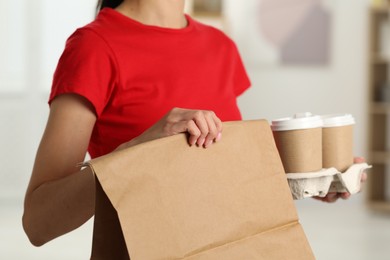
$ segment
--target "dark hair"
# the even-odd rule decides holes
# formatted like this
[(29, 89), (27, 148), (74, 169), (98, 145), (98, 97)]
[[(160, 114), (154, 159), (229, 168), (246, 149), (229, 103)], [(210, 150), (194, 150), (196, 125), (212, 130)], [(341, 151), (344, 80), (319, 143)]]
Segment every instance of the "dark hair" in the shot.
[(106, 7), (113, 8), (115, 8), (121, 4), (124, 0), (98, 0), (97, 7), (97, 12), (98, 12), (102, 9)]

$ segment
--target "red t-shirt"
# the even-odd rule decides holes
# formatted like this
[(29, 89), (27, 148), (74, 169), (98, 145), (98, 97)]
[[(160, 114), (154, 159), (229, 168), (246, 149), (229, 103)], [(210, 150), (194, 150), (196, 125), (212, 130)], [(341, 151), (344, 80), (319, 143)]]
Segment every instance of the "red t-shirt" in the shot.
[(97, 118), (91, 138), (88, 150), (92, 158), (109, 153), (119, 145), (137, 136), (160, 119), (174, 107), (208, 110), (213, 110), (222, 121), (240, 120), (241, 116), (236, 103), (236, 97), (249, 87), (250, 83), (235, 45), (225, 34), (218, 30), (200, 23), (187, 16), (188, 26), (182, 29), (173, 29), (144, 25), (125, 16), (113, 9), (104, 8), (93, 22), (75, 31), (69, 38), (54, 75), (53, 83), (49, 103), (57, 96), (64, 93), (74, 93), (85, 97), (94, 107)]

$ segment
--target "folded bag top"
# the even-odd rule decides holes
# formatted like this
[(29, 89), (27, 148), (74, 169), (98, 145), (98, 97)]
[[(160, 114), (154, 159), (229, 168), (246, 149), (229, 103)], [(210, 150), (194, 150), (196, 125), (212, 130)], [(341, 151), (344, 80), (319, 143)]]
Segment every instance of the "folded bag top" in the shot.
[[(199, 147), (189, 147), (186, 134), (181, 134), (148, 142), (103, 156), (88, 162), (97, 177), (97, 184), (107, 196), (117, 214), (127, 250), (132, 260), (175, 259), (283, 259), (315, 259), (298, 219), (281, 161), (275, 145), (271, 130), (266, 120), (227, 122), (223, 124), (223, 139), (206, 149)], [(104, 237), (103, 221), (96, 221), (100, 217), (96, 212), (95, 223), (94, 237)], [(106, 245), (94, 243), (94, 247), (103, 247)], [(97, 199), (97, 207), (104, 205)], [(118, 236), (123, 236), (119, 230)]]

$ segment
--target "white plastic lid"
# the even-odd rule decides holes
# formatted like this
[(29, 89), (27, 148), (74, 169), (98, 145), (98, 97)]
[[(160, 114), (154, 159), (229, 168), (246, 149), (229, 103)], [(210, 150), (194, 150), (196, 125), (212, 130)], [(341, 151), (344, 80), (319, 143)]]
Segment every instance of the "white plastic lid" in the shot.
[(323, 126), (323, 122), (320, 116), (316, 115), (312, 115), (309, 111), (304, 113), (298, 113), (291, 117), (284, 118), (273, 120), (272, 123), (271, 127), (273, 131), (281, 131), (296, 130), (303, 129), (318, 128)]
[(323, 126), (324, 128), (329, 127), (337, 127), (342, 126), (351, 125), (355, 124), (355, 121), (352, 115), (350, 114), (329, 114), (331, 115), (326, 115), (322, 116), (323, 124)]

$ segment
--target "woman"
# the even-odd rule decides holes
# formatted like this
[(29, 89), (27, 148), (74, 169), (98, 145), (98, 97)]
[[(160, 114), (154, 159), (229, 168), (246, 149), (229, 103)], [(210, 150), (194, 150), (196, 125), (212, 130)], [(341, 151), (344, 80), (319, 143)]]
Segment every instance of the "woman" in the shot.
[(93, 158), (147, 141), (184, 132), (188, 133), (188, 144), (206, 147), (221, 139), (222, 128), (221, 121), (241, 120), (235, 98), (247, 89), (250, 83), (234, 43), (218, 30), (201, 24), (184, 14), (184, 0), (132, 0), (114, 1), (110, 0), (99, 2), (100, 12), (93, 22), (77, 30), (68, 40), (55, 72), (50, 100), (50, 112), (46, 128), (38, 150), (30, 182), (26, 193), (23, 226), (31, 242), (38, 246), (79, 227), (95, 214), (95, 185), (94, 176), (89, 168), (82, 169), (74, 167), (84, 160), (87, 150)]
[[(92, 158), (139, 143), (183, 132), (189, 133), (189, 145), (209, 147), (212, 143), (220, 139), (222, 130), (221, 120), (237, 120), (241, 119), (235, 100), (250, 84), (235, 46), (225, 35), (214, 29), (200, 24), (184, 14), (184, 0), (124, 0), (113, 9), (105, 7), (92, 23), (76, 31), (69, 39), (54, 76), (53, 86), (49, 102), (51, 108), (46, 129), (41, 141), (26, 196), (23, 223), (26, 232), (32, 243), (39, 246), (82, 225), (94, 214), (95, 183), (93, 175), (89, 169), (75, 169), (76, 165), (84, 160), (87, 149)], [(108, 6), (104, 0), (101, 6)]]

